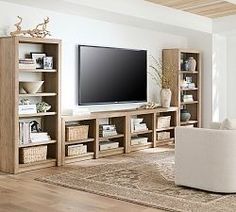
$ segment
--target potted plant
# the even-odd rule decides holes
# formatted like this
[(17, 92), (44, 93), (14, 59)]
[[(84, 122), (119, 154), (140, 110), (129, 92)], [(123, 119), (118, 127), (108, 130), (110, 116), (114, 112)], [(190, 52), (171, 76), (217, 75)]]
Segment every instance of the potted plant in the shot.
[(165, 63), (163, 64), (161, 60), (162, 59), (156, 59), (155, 57), (151, 56), (151, 60), (153, 61), (149, 67), (151, 68), (151, 71), (149, 73), (152, 78), (161, 89), (160, 98), (161, 96), (161, 106), (165, 108), (169, 108), (171, 103), (171, 99), (172, 93), (170, 88), (173, 83), (174, 83), (173, 80), (174, 71), (174, 66), (171, 64)]

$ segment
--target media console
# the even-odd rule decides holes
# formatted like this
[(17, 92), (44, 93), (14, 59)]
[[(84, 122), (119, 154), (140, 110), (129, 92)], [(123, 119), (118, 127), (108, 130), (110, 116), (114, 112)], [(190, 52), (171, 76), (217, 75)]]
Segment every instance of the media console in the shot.
[[(103, 157), (136, 151), (148, 148), (169, 144), (174, 145), (174, 130), (179, 122), (178, 118), (179, 116), (177, 107), (172, 107), (170, 108), (166, 108), (148, 109), (144, 110), (142, 109), (111, 111), (93, 113), (88, 116), (62, 116), (62, 165), (83, 160)], [(88, 137), (84, 139), (74, 140), (70, 140), (66, 139), (66, 128), (73, 125), (74, 126), (89, 126)], [(117, 134), (104, 137), (99, 132), (99, 126), (105, 123), (116, 127)], [(74, 147), (86, 146), (87, 151), (80, 154), (67, 156), (68, 147)], [(135, 131), (131, 130), (131, 120), (138, 119), (147, 127), (145, 130), (137, 130)], [(111, 149), (103, 150), (100, 146), (100, 144), (105, 141), (110, 141), (112, 144)], [(169, 125), (165, 127), (161, 128), (157, 121), (160, 120), (160, 116), (165, 122), (165, 119), (169, 120)], [(135, 139), (139, 141), (146, 141), (144, 142), (137, 142), (131, 146), (131, 139)]]

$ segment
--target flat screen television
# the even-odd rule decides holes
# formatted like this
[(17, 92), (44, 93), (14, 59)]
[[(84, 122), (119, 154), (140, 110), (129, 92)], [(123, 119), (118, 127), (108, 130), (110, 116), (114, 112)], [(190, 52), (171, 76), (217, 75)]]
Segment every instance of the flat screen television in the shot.
[(118, 103), (139, 102), (143, 102), (147, 100), (147, 54), (146, 50), (136, 50), (116, 48), (79, 45), (79, 84), (78, 88), (79, 98), (79, 105), (88, 105), (105, 104)]

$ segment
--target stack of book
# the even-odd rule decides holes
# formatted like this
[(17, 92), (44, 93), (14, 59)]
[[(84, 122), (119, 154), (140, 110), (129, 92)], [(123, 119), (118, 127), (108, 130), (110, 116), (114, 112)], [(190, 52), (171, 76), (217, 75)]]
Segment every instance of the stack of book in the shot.
[(183, 95), (183, 102), (190, 102), (194, 101), (193, 96), (194, 95)]
[(99, 136), (102, 137), (107, 137), (117, 135), (116, 126), (114, 125), (106, 124), (102, 124), (100, 125), (99, 126)]
[(19, 121), (19, 144), (22, 145), (33, 143), (50, 141), (51, 139), (47, 132), (31, 132), (31, 127), (30, 122), (25, 121), (21, 121), (20, 123)]
[(34, 60), (32, 59), (25, 58), (23, 59), (19, 59), (19, 69), (36, 69), (36, 64)]
[(30, 135), (31, 129), (30, 122), (19, 122), (19, 143), (20, 145), (29, 144), (30, 142)]
[(148, 138), (146, 137), (132, 137), (131, 140), (131, 145), (146, 144), (148, 143)]
[(146, 123), (142, 123), (142, 119), (136, 118), (132, 118), (131, 121), (131, 133), (136, 132), (144, 131), (148, 130)]
[(30, 134), (30, 139), (31, 143), (42, 142), (46, 141), (50, 141), (51, 139), (47, 132), (34, 132)]

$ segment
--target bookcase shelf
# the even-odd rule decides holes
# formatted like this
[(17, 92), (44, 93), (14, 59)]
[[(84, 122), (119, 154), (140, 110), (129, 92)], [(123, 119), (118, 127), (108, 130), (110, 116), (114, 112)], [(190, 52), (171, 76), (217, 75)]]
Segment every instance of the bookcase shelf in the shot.
[(48, 160), (38, 161), (33, 163), (23, 164), (19, 164), (18, 167), (19, 165), (18, 169), (18, 173), (29, 171), (35, 170), (38, 169), (46, 168), (54, 166), (56, 166), (57, 163), (56, 159), (46, 159)]
[(80, 155), (74, 156), (66, 156), (65, 159), (65, 164), (76, 162), (86, 160), (95, 158), (94, 157), (94, 153), (92, 152), (88, 152), (88, 153)]
[(75, 141), (66, 141), (65, 144), (66, 145), (79, 144), (93, 142), (96, 140), (93, 138), (89, 138), (87, 139), (83, 139)]
[(192, 101), (190, 102), (181, 102), (181, 105), (196, 104), (200, 103), (197, 101)]
[[(172, 96), (171, 105), (179, 108), (179, 125), (183, 126), (192, 125), (195, 127), (201, 127), (201, 107), (202, 97), (201, 92), (202, 88), (201, 83), (201, 74), (202, 70), (201, 65), (201, 56), (202, 58), (201, 52), (197, 50), (185, 49), (163, 49), (162, 54), (162, 60), (164, 64), (172, 64), (174, 69), (174, 73), (172, 75), (172, 83), (170, 87), (172, 92)], [(196, 67), (195, 71), (185, 71), (185, 62), (191, 57), (195, 58), (196, 63)], [(181, 110), (183, 109), (191, 114), (191, 120), (197, 120), (194, 122), (189, 122), (184, 124), (181, 121)], [(194, 101), (188, 102), (183, 102), (183, 97), (186, 95), (192, 96)], [(187, 82), (192, 83), (189, 87), (189, 89), (187, 85), (186, 87)], [(185, 83), (182, 81), (185, 80)], [(165, 75), (165, 70), (164, 73)], [(195, 84), (195, 89), (194, 87)]]
[(124, 147), (119, 147), (115, 149), (111, 149), (99, 151), (99, 157), (103, 157), (115, 155), (124, 153)]
[(176, 128), (174, 127), (168, 127), (166, 128), (162, 128), (156, 129), (156, 132), (166, 131), (170, 130), (174, 130)]
[(42, 97), (51, 96), (55, 96), (58, 94), (56, 93), (49, 93), (43, 92), (45, 93), (41, 93), (29, 94), (19, 94), (19, 97)]
[(120, 138), (124, 137), (124, 134), (119, 134), (111, 136), (99, 137), (99, 141), (103, 141), (113, 139)]
[(54, 144), (58, 141), (55, 140), (51, 140), (49, 141), (35, 142), (36, 143), (23, 144), (19, 145), (19, 149), (20, 148), (30, 147), (43, 145)]
[[(1, 74), (0, 79), (0, 106), (1, 110), (0, 125), (0, 132), (1, 136), (0, 144), (2, 147), (0, 151), (0, 171), (10, 173), (18, 173), (24, 171), (28, 171), (57, 165), (61, 165), (61, 130), (60, 97), (60, 77), (61, 55), (61, 41), (56, 39), (44, 39), (16, 36), (18, 37), (4, 37), (0, 38), (0, 55), (1, 59), (0, 66), (0, 70)], [(43, 142), (20, 145), (19, 142), (19, 121), (24, 122), (36, 121), (37, 120), (43, 129), (53, 140)], [(49, 56), (53, 57), (53, 70), (37, 69), (19, 69), (19, 58), (28, 58), (31, 52), (42, 52)], [(40, 146), (41, 145), (47, 145), (47, 156), (48, 160), (27, 164), (20, 164), (20, 153), (23, 149)], [(44, 101), (51, 105), (51, 112), (30, 114), (22, 115), (18, 114), (18, 104), (22, 98), (26, 98), (36, 103)], [(39, 93), (33, 94), (20, 94), (19, 81), (44, 81), (43, 85)]]
[(54, 73), (58, 71), (55, 69), (19, 69), (19, 72), (34, 73)]
[(152, 133), (154, 131), (152, 130), (144, 130), (146, 131), (132, 132), (131, 135), (132, 136), (140, 135)]
[(39, 117), (48, 116), (52, 116), (58, 114), (55, 112), (46, 112), (44, 113), (27, 114), (23, 114), (19, 115), (19, 118), (26, 118)]

